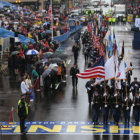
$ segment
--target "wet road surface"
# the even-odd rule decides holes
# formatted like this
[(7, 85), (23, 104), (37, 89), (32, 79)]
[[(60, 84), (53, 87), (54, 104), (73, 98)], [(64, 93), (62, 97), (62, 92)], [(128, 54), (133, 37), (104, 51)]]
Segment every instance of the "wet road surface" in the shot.
[[(67, 65), (67, 84), (65, 85), (56, 92), (48, 92), (46, 91), (43, 95), (42, 93), (40, 98), (38, 95), (36, 100), (35, 100), (33, 109), (27, 121), (73, 121), (71, 122), (80, 121), (84, 121), (84, 122), (92, 120), (92, 112), (91, 108), (88, 103), (88, 100), (85, 87), (87, 80), (79, 79), (78, 84), (77, 90), (72, 88), (71, 79), (69, 75), (70, 68), (73, 64), (73, 58), (71, 50), (72, 50), (73, 40), (69, 39), (66, 43), (67, 47), (66, 49), (66, 53), (70, 54), (71, 63)], [(12, 105), (15, 109), (17, 107), (17, 103), (20, 96), (20, 87), (19, 89), (20, 82), (13, 78), (8, 76), (6, 77), (0, 77), (0, 82), (1, 80), (0, 87), (0, 121), (8, 121)], [(115, 139), (113, 140), (123, 139), (132, 140), (130, 139), (138, 140), (140, 136), (135, 136), (131, 135), (127, 136), (123, 135), (104, 135), (72, 134), (46, 134), (44, 135), (6, 135), (2, 135), (2, 140), (30, 140), (34, 139), (35, 140), (43, 140), (47, 139), (52, 140), (65, 140), (65, 139), (69, 140), (74, 139), (72, 140), (82, 139), (80, 140), (91, 139)], [(132, 50), (132, 43), (133, 35), (130, 31), (130, 26), (128, 25), (126, 26), (122, 25), (112, 26), (115, 29), (117, 41), (120, 47), (122, 46), (122, 41), (125, 40), (125, 59), (132, 62), (134, 67), (133, 73), (133, 77), (138, 75), (138, 80), (140, 80), (139, 72), (140, 66), (140, 50)], [(78, 58), (78, 65), (81, 73), (85, 69), (85, 65), (84, 58), (82, 54), (82, 48)], [(17, 123), (18, 119), (17, 114), (15, 112), (14, 119)], [(111, 114), (109, 120), (113, 121)], [(100, 117), (98, 121), (102, 121), (102, 117)], [(127, 59), (127, 53), (129, 57)], [(133, 119), (131, 116), (131, 122)], [(121, 121), (123, 121), (122, 118), (121, 116)], [(121, 48), (120, 51), (121, 53)]]

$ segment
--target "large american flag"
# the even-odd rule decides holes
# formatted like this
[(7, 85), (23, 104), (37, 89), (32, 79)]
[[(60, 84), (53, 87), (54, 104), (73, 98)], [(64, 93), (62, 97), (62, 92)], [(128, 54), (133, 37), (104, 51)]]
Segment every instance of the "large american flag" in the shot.
[(103, 57), (102, 56), (99, 60), (99, 61), (96, 62), (92, 67), (93, 68), (89, 68), (84, 71), (84, 72), (77, 74), (77, 77), (80, 78), (84, 79), (97, 78), (97, 77), (101, 78), (105, 78), (105, 74), (104, 61)]

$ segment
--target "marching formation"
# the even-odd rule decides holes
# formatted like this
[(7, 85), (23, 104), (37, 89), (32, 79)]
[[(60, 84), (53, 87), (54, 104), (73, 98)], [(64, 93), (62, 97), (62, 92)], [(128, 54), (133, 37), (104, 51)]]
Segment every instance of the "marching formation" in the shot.
[[(85, 64), (89, 64), (87, 66), (88, 68), (83, 72), (77, 74), (78, 78), (86, 79), (90, 79), (85, 86), (87, 90), (89, 106), (92, 104), (93, 110), (92, 120), (94, 124), (98, 124), (98, 118), (102, 109), (103, 120), (102, 118), (104, 124), (107, 125), (109, 120), (113, 115), (114, 124), (118, 125), (121, 117), (121, 112), (123, 115), (125, 124), (129, 126), (130, 120), (130, 112), (133, 111), (134, 120), (136, 125), (139, 125), (140, 111), (140, 95), (139, 97), (140, 82), (138, 82), (136, 76), (133, 82), (131, 82), (132, 70), (133, 70), (131, 61), (129, 67), (124, 60), (124, 43), (123, 41), (122, 51), (120, 55), (118, 49), (115, 37), (115, 33), (113, 30), (113, 43), (111, 38), (111, 31), (110, 31), (108, 26), (105, 25), (102, 16), (100, 17), (94, 17), (93, 21), (88, 23), (88, 30), (85, 31), (82, 37), (83, 51), (85, 58)], [(106, 42), (105, 39), (107, 32), (110, 32), (108, 36), (108, 40)]]

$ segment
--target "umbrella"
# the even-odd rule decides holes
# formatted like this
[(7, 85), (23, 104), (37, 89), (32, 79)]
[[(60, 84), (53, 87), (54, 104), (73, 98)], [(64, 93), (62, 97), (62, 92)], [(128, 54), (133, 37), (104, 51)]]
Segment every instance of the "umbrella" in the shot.
[(12, 55), (16, 55), (19, 54), (19, 51), (14, 51), (10, 54)]
[(54, 63), (55, 64), (50, 64), (48, 68), (48, 69), (52, 70), (52, 69), (56, 71), (58, 70), (58, 65)]
[(65, 54), (61, 54), (55, 53), (51, 55), (50, 58), (59, 58), (63, 60), (66, 60), (68, 57), (69, 56)]
[(43, 22), (43, 26), (50, 24), (49, 22), (45, 22), (44, 24)]
[(58, 58), (52, 58), (50, 61), (50, 63), (61, 63), (62, 61), (62, 59)]
[(62, 58), (60, 59), (65, 60), (68, 58), (68, 55), (64, 54), (58, 54), (58, 58)]
[(37, 55), (39, 52), (37, 50), (31, 49), (33, 50), (29, 50), (24, 54), (29, 55)]
[(43, 59), (38, 61), (34, 64), (37, 65), (43, 63), (49, 62), (48, 61), (48, 59)]
[(51, 30), (47, 30), (46, 33), (50, 34), (51, 32)]
[(65, 51), (61, 49), (56, 49), (55, 53), (63, 53)]
[(42, 75), (43, 80), (51, 73), (51, 69), (48, 69), (44, 71)]
[(54, 54), (51, 52), (47, 52), (43, 54), (44, 56), (49, 57)]

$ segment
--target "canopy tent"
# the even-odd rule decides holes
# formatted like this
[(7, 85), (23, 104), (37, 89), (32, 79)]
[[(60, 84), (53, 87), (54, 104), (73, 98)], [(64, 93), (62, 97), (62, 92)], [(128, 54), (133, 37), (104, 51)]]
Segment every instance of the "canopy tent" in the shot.
[(8, 6), (12, 9), (15, 9), (16, 7), (16, 6), (8, 2), (4, 1), (0, 1), (0, 8), (4, 8), (4, 7)]
[[(5, 30), (7, 29), (0, 28), (0, 38), (5, 38), (10, 37), (14, 38), (15, 37), (15, 33), (11, 31)], [(28, 38), (20, 34), (18, 34), (18, 38), (21, 43), (26, 44), (29, 42), (34, 43), (34, 40), (30, 38)]]

